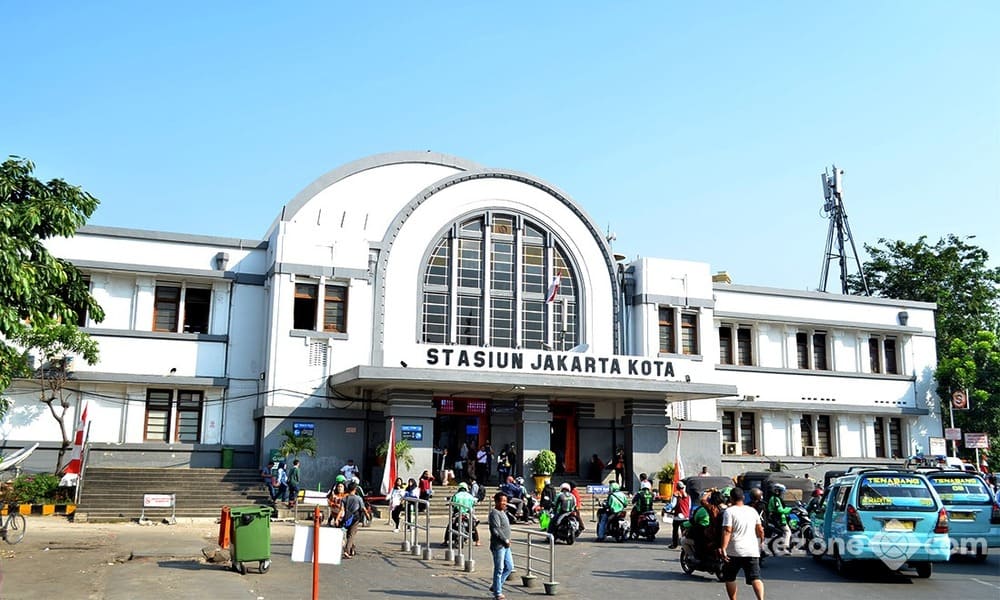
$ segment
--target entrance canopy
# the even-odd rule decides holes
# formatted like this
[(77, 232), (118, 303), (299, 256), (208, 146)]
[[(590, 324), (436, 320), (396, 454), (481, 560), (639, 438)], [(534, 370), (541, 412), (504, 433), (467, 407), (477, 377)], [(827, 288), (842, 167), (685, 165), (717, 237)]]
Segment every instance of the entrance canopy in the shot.
[(679, 381), (664, 381), (624, 378), (503, 372), (368, 366), (361, 365), (330, 376), (327, 383), (330, 390), (346, 396), (358, 397), (369, 391), (377, 396), (379, 392), (408, 390), (430, 392), (436, 395), (476, 395), (482, 397), (550, 396), (556, 398), (595, 399), (631, 399), (662, 400), (670, 402), (737, 396), (737, 386)]

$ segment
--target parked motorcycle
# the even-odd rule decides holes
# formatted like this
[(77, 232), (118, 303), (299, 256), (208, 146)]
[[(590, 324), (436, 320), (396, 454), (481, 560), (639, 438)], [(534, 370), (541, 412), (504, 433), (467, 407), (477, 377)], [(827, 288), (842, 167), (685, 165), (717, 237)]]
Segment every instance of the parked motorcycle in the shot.
[(716, 555), (708, 556), (700, 556), (697, 551), (695, 540), (686, 534), (681, 543), (680, 561), (681, 567), (685, 574), (691, 575), (696, 571), (702, 571), (707, 572), (713, 575), (720, 581), (724, 580), (723, 567), (724, 563), (720, 557)]
[(614, 514), (611, 514), (606, 502), (599, 512), (599, 518), (606, 514), (608, 515), (606, 525), (604, 530), (605, 538), (610, 537), (621, 543), (629, 536), (630, 530), (630, 522), (625, 510)]
[(637, 520), (637, 526), (635, 530), (631, 532), (632, 539), (645, 538), (650, 541), (655, 541), (655, 537), (659, 530), (659, 519), (654, 511), (648, 511), (640, 514)]
[[(554, 526), (550, 525), (548, 529), (553, 535), (556, 541), (562, 541), (568, 545), (572, 545), (580, 534), (581, 528), (581, 524), (574, 513), (564, 513), (557, 518)], [(548, 512), (550, 519), (554, 518), (551, 512)]]

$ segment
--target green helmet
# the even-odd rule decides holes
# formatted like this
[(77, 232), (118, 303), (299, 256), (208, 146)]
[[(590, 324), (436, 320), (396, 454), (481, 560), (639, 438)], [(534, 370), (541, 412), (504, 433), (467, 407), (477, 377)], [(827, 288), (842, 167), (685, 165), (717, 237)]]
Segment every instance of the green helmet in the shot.
[(458, 489), (462, 491), (468, 491), (469, 488), (467, 483), (463, 482), (462, 482), (458, 484)]
[(611, 492), (616, 492), (620, 490), (620, 485), (616, 482), (614, 482), (610, 484), (610, 488)]
[(337, 475), (335, 479), (335, 483), (346, 483), (346, 478), (345, 476), (341, 474), (342, 475)]

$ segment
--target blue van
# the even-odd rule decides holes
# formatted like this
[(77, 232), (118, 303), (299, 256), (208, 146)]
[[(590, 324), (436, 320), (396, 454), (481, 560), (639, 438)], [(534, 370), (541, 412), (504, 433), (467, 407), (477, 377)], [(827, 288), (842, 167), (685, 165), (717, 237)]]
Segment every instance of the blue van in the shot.
[(916, 569), (919, 578), (931, 577), (933, 562), (948, 562), (950, 555), (949, 520), (946, 508), (929, 480), (923, 474), (902, 470), (869, 469), (860, 471), (835, 479), (816, 514), (814, 525), (815, 536), (808, 550), (817, 561), (826, 555), (834, 558), (838, 573), (846, 575), (853, 563), (860, 561), (880, 561), (894, 571), (906, 566)]
[(984, 479), (980, 475), (956, 470), (937, 470), (925, 474), (942, 500), (945, 507), (948, 511), (953, 554), (974, 554), (976, 559), (982, 561), (987, 558), (987, 548), (1000, 548), (1000, 509)]

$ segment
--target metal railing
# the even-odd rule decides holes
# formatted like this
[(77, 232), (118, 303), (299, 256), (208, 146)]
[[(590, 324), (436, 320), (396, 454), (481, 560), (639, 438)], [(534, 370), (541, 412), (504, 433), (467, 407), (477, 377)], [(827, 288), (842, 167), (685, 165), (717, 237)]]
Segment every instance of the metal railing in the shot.
[[(524, 573), (522, 577), (522, 585), (527, 588), (533, 587), (537, 578), (536, 574), (546, 577), (549, 581), (543, 583), (546, 595), (555, 595), (558, 582), (554, 580), (555, 564), (555, 540), (552, 534), (521, 527), (511, 527), (511, 552), (514, 559), (515, 569), (520, 570), (519, 560), (523, 560)], [(533, 543), (533, 538), (542, 540)], [(523, 546), (524, 552), (519, 551)]]
[[(421, 556), (425, 560), (432, 560), (432, 551), (430, 547), (430, 506), (429, 501), (411, 497), (404, 497), (404, 537), (401, 548), (403, 552), (409, 552), (415, 556)], [(418, 531), (424, 531), (424, 544), (422, 549), (418, 541)], [(422, 525), (418, 523), (418, 517), (422, 507), (425, 519)]]
[[(476, 518), (473, 510), (449, 501), (449, 512), (445, 535), (445, 541), (447, 548), (445, 554), (445, 561), (453, 560), (455, 565), (464, 568), (465, 572), (474, 572), (475, 562), (473, 558), (473, 531), (476, 525)], [(468, 519), (456, 519), (457, 514), (466, 514)], [(455, 526), (457, 520), (458, 528)]]

